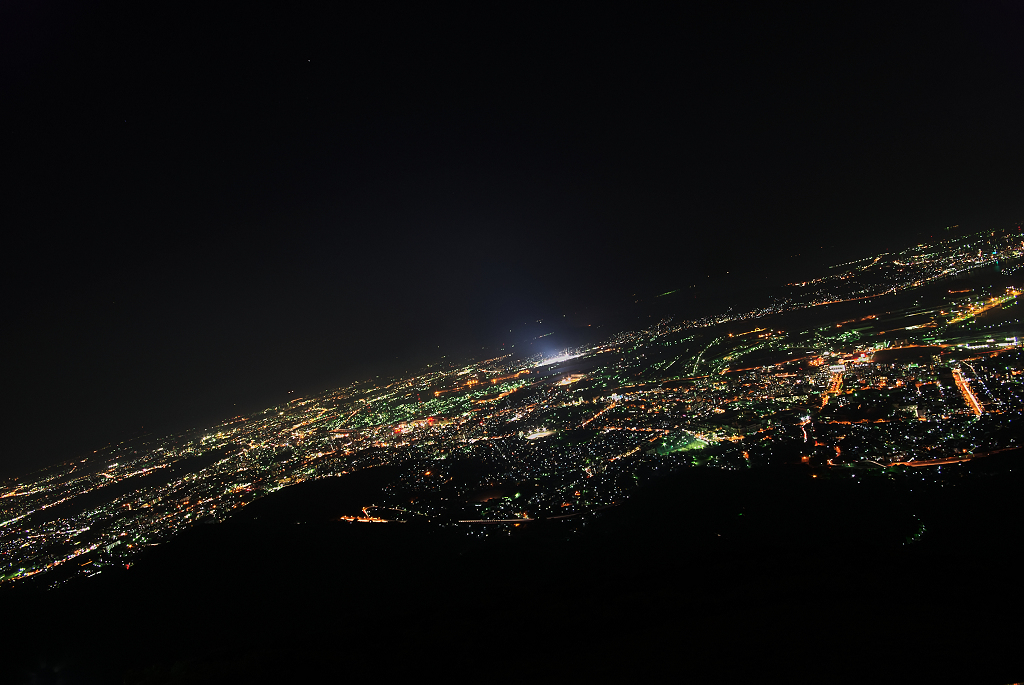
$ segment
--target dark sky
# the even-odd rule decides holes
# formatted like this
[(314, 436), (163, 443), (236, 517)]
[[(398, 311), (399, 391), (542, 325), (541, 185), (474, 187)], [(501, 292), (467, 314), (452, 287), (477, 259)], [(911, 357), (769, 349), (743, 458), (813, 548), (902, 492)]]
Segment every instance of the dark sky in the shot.
[(1022, 219), (1024, 139), (1024, 12), (1016, 2), (943, 2), (903, 9), (861, 4), (752, 11), (726, 2), (653, 13), (621, 3), (563, 8), (492, 2), (454, 9), (342, 3), (329, 12), (303, 14), (288, 2), (267, 10), (254, 3), (67, 3), (5, 2), (0, 10), (3, 114), (4, 342), (2, 475), (73, 456), (137, 431), (198, 425), (358, 378), (400, 370), (445, 354), (485, 353), (542, 331), (536, 319), (596, 320), (633, 299), (738, 272), (754, 282), (928, 235), (952, 223), (978, 230)]

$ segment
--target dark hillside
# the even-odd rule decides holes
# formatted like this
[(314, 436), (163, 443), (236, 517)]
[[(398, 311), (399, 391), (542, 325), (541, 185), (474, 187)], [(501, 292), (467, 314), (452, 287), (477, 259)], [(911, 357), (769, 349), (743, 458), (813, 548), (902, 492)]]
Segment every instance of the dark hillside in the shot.
[[(910, 501), (888, 480), (810, 481), (806, 474), (762, 470), (737, 473), (692, 469), (652, 482), (622, 506), (592, 515), (582, 533), (569, 537), (558, 520), (537, 521), (510, 538), (476, 541), (462, 529), (327, 521), (325, 515), (345, 500), (343, 491), (329, 481), (286, 489), (253, 505), (251, 515), (217, 526), (201, 526), (149, 552), (129, 571), (99, 576), (77, 587), (37, 595), (20, 588), (8, 598), (24, 609), (23, 619), (5, 626), (5, 643), (33, 653), (32, 664), (65, 664), (76, 677), (144, 683), (275, 680), (312, 672), (381, 677), (445, 672), (446, 663), (493, 668), (496, 663), (564, 675), (641, 674), (681, 658), (694, 673), (714, 669), (724, 681), (766, 669), (813, 673), (814, 664), (849, 663), (849, 674), (967, 676), (974, 682), (1010, 682), (1015, 635), (993, 619), (1024, 609), (1024, 595), (1003, 547), (962, 544), (977, 530), (984, 540), (1015, 537), (1021, 517), (996, 517), (999, 502), (1024, 485), (1018, 472), (1005, 467), (999, 478), (980, 479), (975, 487), (951, 497), (944, 489)], [(907, 509), (908, 500), (925, 513), (947, 511), (918, 545), (903, 545), (915, 519)]]

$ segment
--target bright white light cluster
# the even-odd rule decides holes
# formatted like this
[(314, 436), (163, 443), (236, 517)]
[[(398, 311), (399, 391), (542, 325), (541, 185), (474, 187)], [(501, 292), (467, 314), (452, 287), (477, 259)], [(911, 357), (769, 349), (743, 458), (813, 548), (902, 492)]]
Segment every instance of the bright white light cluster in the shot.
[(564, 354), (537, 362), (535, 366), (538, 367), (559, 363), (582, 356), (582, 354), (572, 354), (564, 353)]

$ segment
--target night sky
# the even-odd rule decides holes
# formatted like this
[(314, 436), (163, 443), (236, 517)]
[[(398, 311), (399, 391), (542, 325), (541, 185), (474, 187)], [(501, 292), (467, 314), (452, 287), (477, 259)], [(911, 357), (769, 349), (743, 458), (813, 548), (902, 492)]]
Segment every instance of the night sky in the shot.
[(86, 453), (135, 433), (196, 427), (353, 380), (408, 370), (443, 356), (485, 355), (559, 325), (607, 322), (638, 299), (698, 283), (702, 297), (686, 307), (725, 307), (714, 286), (739, 277), (752, 287), (944, 231), (979, 230), (1024, 219), (1024, 9), (1007, 2), (937, 2), (903, 9), (859, 4), (751, 11), (736, 4), (672, 5), (659, 15), (624, 4), (551, 7), (492, 2), (454, 9), (340, 2), (331, 12), (303, 14), (289, 2), (266, 11), (253, 4), (11, 2), (0, 7), (0, 87), (3, 99), (2, 206), (4, 303), (3, 442), (0, 476)]

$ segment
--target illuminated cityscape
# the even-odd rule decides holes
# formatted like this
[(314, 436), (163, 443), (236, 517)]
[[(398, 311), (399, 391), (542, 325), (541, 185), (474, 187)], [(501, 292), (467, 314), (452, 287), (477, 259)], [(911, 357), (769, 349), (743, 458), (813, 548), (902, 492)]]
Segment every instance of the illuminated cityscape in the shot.
[[(832, 267), (826, 276), (789, 285), (760, 308), (683, 321), (665, 319), (644, 330), (625, 331), (554, 356), (502, 356), (458, 364), (443, 360), (407, 377), (366, 380), (188, 433), (129, 441), (3, 483), (0, 493), (0, 575), (6, 583), (36, 582), (52, 587), (131, 567), (149, 551), (192, 527), (226, 522), (253, 502), (309, 481), (350, 478), (375, 469), (386, 482), (374, 497), (337, 506), (329, 518), (341, 524), (422, 524), (480, 538), (526, 534), (537, 521), (552, 521), (570, 536), (650, 482), (681, 469), (801, 469), (812, 478), (945, 482), (999, 456), (1020, 455), (1020, 422), (1024, 414), (1024, 335), (1019, 314), (1020, 283), (1009, 285), (1024, 255), (1024, 238), (1016, 227), (906, 249)], [(900, 533), (906, 545), (920, 539), (928, 521)]]
[(992, 0), (867, 5), (689, 4), (215, 3), (37, 2), (2, 8), (4, 121), (4, 343), (0, 517), (0, 685), (483, 681), (636, 682), (672, 677), (699, 682), (1024, 683), (1016, 619), (1024, 609), (1014, 550), (1021, 546), (1024, 437), (1024, 250), (1023, 3)]

